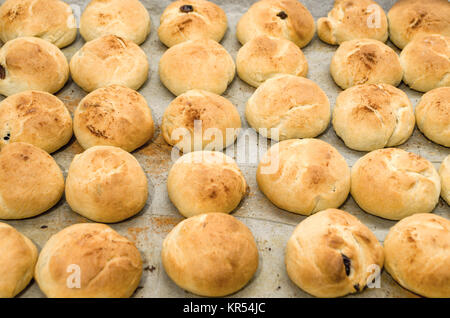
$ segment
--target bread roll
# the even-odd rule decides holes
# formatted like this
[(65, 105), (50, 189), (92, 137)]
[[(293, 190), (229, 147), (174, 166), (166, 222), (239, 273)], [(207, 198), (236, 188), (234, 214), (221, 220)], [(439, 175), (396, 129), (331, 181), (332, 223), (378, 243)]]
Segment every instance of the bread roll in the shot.
[(37, 37), (46, 40), (60, 48), (64, 47), (72, 43), (76, 39), (77, 31), (77, 27), (75, 17), (69, 4), (59, 0), (7, 0), (0, 6), (0, 40), (6, 42), (19, 37)]
[(90, 92), (98, 88), (109, 86), (114, 84), (128, 87), (135, 90), (139, 89), (147, 79), (149, 70), (149, 64), (145, 53), (138, 45), (131, 41), (114, 35), (107, 35), (88, 42), (77, 52), (75, 53), (70, 62), (70, 69), (71, 75), (76, 84), (86, 91)]
[(173, 2), (165, 9), (160, 18), (160, 25), (158, 29), (158, 35), (161, 42), (169, 47), (188, 40), (209, 39), (220, 42), (224, 35), (227, 29), (227, 18), (225, 12), (217, 5), (209, 1), (201, 0), (181, 0)]
[(163, 243), (162, 253), (162, 262), (168, 276), (180, 287), (192, 293), (204, 296), (217, 297), (231, 294), (243, 288), (252, 278), (258, 267), (258, 250), (252, 234), (244, 224), (232, 216), (221, 213), (211, 213), (192, 217), (181, 222), (168, 234)]
[(308, 71), (308, 63), (302, 51), (290, 41), (283, 39), (265, 36), (264, 35), (259, 37), (255, 37), (244, 45), (238, 52), (236, 61), (238, 74), (241, 79), (252, 86), (257, 87), (268, 79), (281, 74), (288, 74), (305, 77)]
[(441, 196), (450, 206), (450, 155), (448, 155), (444, 160), (441, 165), (439, 170), (441, 185)]
[(384, 242), (385, 260), (385, 267), (388, 273), (402, 286), (417, 294), (427, 297), (440, 298), (450, 298), (450, 221), (437, 215), (425, 213), (412, 215), (400, 221), (391, 228)]
[(131, 296), (138, 286), (142, 272), (142, 258), (135, 244), (106, 225), (93, 223), (77, 224), (67, 227), (51, 237), (44, 246), (39, 256), (35, 272), (35, 278), (41, 290), (48, 298), (126, 298)]
[(199, 40), (189, 40), (174, 46), (169, 49), (164, 53), (159, 62), (159, 73), (161, 81), (173, 94), (177, 96), (190, 90), (196, 89), (209, 91), (220, 95), (224, 92), (235, 76), (235, 65), (233, 60), (229, 53), (221, 45), (214, 41), (209, 39), (203, 39)]
[(291, 280), (299, 287), (311, 295), (318, 297), (338, 297), (363, 291), (382, 270), (384, 259), (383, 248), (373, 233), (355, 217), (345, 211), (334, 209), (327, 209), (308, 217), (297, 226), (290, 238), (286, 247), (285, 260), (287, 272)]
[(395, 86), (399, 85), (402, 79), (403, 72), (398, 55), (389, 47), (380, 41), (369, 39), (360, 39), (343, 42), (336, 51), (331, 61), (330, 70), (332, 76), (337, 85), (344, 89), (357, 85), (364, 84), (372, 84), (385, 83)]
[(280, 75), (266, 81), (255, 91), (246, 104), (246, 117), (249, 125), (259, 133), (265, 137), (277, 140), (281, 140), (297, 138), (310, 138), (315, 137), (322, 133), (328, 126), (330, 119), (330, 104), (326, 94), (317, 84), (310, 80), (305, 78), (291, 75)]
[(361, 209), (373, 215), (392, 220), (399, 220), (416, 213), (424, 213), (431, 212), (438, 202), (441, 187), (438, 173), (429, 161), (413, 153), (394, 148), (387, 148), (373, 151), (360, 158), (352, 167), (351, 186), (351, 194)]
[(342, 138), (347, 147), (355, 150), (364, 151), (370, 151), (381, 148), (396, 146), (405, 142), (411, 135), (414, 129), (415, 123), (414, 111), (412, 105), (407, 96), (403, 91), (388, 84), (364, 84), (349, 88), (339, 94), (337, 98), (333, 113), (333, 126), (338, 136)]
[(254, 3), (238, 22), (236, 34), (239, 42), (243, 45), (255, 37), (262, 35), (266, 35), (286, 39), (294, 43), (300, 47), (306, 46), (314, 36), (315, 30), (314, 18), (305, 6), (297, 0), (263, 0)]
[(0, 102), (0, 148), (14, 142), (23, 142), (31, 144), (44, 150), (51, 153), (57, 150), (69, 142), (72, 136), (72, 119), (68, 110), (62, 101), (53, 95), (45, 92), (37, 91), (26, 91), (11, 96)]
[(221, 150), (234, 143), (241, 127), (241, 123), (240, 116), (235, 106), (227, 99), (216, 94), (201, 90), (191, 90), (182, 94), (173, 100), (166, 109), (163, 115), (161, 129), (163, 137), (168, 144), (178, 147), (181, 151), (186, 152), (197, 150)]
[(388, 37), (388, 23), (384, 10), (374, 0), (335, 0), (333, 9), (329, 12), (327, 17), (319, 18), (317, 22), (317, 29), (319, 38), (326, 43), (334, 45), (339, 44), (345, 41), (367, 38), (385, 42)]
[(2, 203), (0, 206), (0, 219), (22, 219), (32, 217), (40, 214), (48, 210), (56, 204), (60, 199), (64, 191), (64, 179), (60, 168), (51, 156), (43, 150), (30, 144), (19, 142), (14, 142), (3, 147), (0, 153), (0, 200)]
[(69, 78), (69, 67), (66, 59), (63, 53), (55, 46), (47, 41), (33, 37), (22, 37), (7, 42), (0, 48), (0, 94), (7, 96), (29, 90), (36, 90), (54, 93), (61, 89)]
[(138, 213), (145, 205), (148, 195), (148, 187), (146, 175), (136, 159), (132, 155), (118, 147), (106, 146), (94, 146), (80, 154), (75, 156), (69, 168), (66, 184), (66, 199), (72, 210), (89, 219), (98, 222), (107, 223), (120, 222)]
[(37, 260), (38, 254), (36, 246), (25, 236), (9, 225), (4, 223), (0, 223), (0, 298), (10, 298), (15, 296), (21, 292), (29, 283), (33, 277), (34, 269)]
[(113, 85), (104, 88), (100, 88), (92, 92), (82, 99), (75, 111), (74, 116), (74, 132), (80, 145), (85, 149), (100, 145), (120, 147), (126, 151), (130, 152), (141, 146), (153, 137), (154, 131), (154, 125), (151, 112), (144, 97), (137, 92), (127, 87), (117, 85)]
[(433, 34), (434, 35), (419, 36), (415, 37), (403, 50), (400, 55), (400, 61), (404, 71), (403, 80), (410, 88), (422, 92), (426, 92), (439, 87), (450, 86), (450, 36), (444, 36)]
[(334, 147), (325, 142), (318, 139), (289, 139), (281, 142), (271, 147), (261, 160), (259, 164), (256, 176), (259, 188), (273, 204), (282, 209), (304, 215), (310, 215), (325, 209), (339, 207), (347, 198), (350, 188), (350, 170), (345, 160)]
[(137, 0), (91, 0), (82, 14), (80, 21), (80, 33), (86, 42), (107, 35), (115, 35), (129, 40), (134, 42), (138, 45), (145, 41), (151, 30), (151, 23), (149, 14), (147, 10), (141, 2)]
[(236, 208), (244, 196), (247, 190), (247, 185), (244, 177), (238, 166), (234, 160), (220, 152), (204, 151), (195, 151), (180, 157), (170, 169), (167, 181), (167, 186), (169, 198), (183, 216), (190, 217), (200, 214), (214, 212), (229, 213)]
[(450, 3), (446, 0), (397, 0), (388, 13), (390, 40), (398, 47), (402, 49), (415, 37), (419, 35), (432, 34), (440, 34), (450, 36)]

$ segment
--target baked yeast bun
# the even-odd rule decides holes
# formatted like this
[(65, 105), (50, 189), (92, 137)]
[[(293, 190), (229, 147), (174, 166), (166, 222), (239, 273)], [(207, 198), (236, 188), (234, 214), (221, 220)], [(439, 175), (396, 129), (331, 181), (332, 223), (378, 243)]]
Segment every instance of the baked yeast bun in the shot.
[(330, 68), (331, 74), (337, 85), (344, 89), (361, 84), (372, 84), (385, 83), (395, 86), (399, 85), (402, 79), (403, 72), (398, 55), (389, 47), (380, 41), (369, 39), (360, 39), (343, 42), (339, 47), (332, 58)]
[(395, 224), (390, 230), (384, 242), (385, 262), (385, 267), (388, 273), (403, 287), (413, 292), (426, 297), (441, 298), (450, 298), (450, 221), (437, 215), (425, 213), (427, 214), (417, 214), (408, 217)]
[(33, 277), (34, 269), (38, 255), (37, 247), (25, 236), (9, 225), (4, 223), (0, 223), (0, 298), (10, 298), (15, 296), (21, 292), (29, 283)]
[(134, 243), (122, 236), (105, 224), (85, 223), (69, 226), (51, 237), (44, 246), (39, 256), (35, 271), (35, 278), (40, 288), (48, 298), (123, 298), (130, 297), (138, 286), (142, 272), (142, 261), (141, 256)]
[(308, 69), (308, 63), (302, 51), (298, 47), (288, 40), (278, 38), (270, 37), (263, 35), (252, 39), (243, 46), (238, 52), (236, 60), (237, 70), (239, 77), (251, 86), (257, 87), (270, 78), (280, 74), (289, 74), (299, 76), (306, 76)]
[(66, 199), (72, 210), (87, 218), (97, 222), (107, 223), (120, 222), (138, 213), (145, 205), (148, 195), (148, 187), (146, 175), (136, 159), (132, 155), (118, 147), (106, 146), (96, 146), (86, 150), (81, 154), (75, 156), (69, 168), (66, 184)]
[(439, 171), (441, 183), (441, 195), (444, 200), (450, 205), (450, 155), (448, 155), (444, 160), (441, 165)]
[(253, 236), (248, 227), (232, 216), (221, 213), (212, 213), (195, 216), (182, 221), (168, 234), (163, 243), (162, 254), (162, 262), (168, 276), (180, 287), (192, 293), (204, 296), (217, 297), (228, 295), (238, 291), (246, 285), (256, 272), (258, 265), (258, 250)]
[(347, 198), (350, 188), (350, 170), (345, 160), (334, 147), (325, 142), (318, 139), (289, 139), (281, 142), (271, 147), (261, 160), (259, 164), (256, 176), (259, 188), (273, 204), (282, 209), (304, 215), (309, 215), (325, 209), (339, 207)]
[(224, 35), (227, 29), (227, 18), (225, 12), (217, 5), (209, 1), (201, 0), (179, 0), (171, 3), (164, 11), (160, 19), (160, 25), (158, 29), (158, 33), (160, 41), (169, 47), (178, 44), (187, 40), (195, 40), (205, 38), (220, 42)]
[(69, 78), (69, 67), (66, 59), (63, 53), (55, 46), (49, 42), (36, 37), (23, 37), (9, 41), (2, 46), (0, 50), (0, 94), (8, 96), (21, 92), (29, 90), (36, 90), (54, 93), (61, 89)]
[(169, 197), (172, 202), (183, 216), (188, 217), (200, 214), (214, 212), (229, 213), (236, 208), (244, 196), (247, 190), (247, 185), (244, 177), (242, 173), (234, 160), (221, 152), (203, 151), (195, 151), (180, 157), (175, 163), (170, 170), (167, 182), (167, 186)]
[(360, 292), (378, 276), (383, 266), (384, 258), (383, 248), (373, 233), (355, 217), (345, 211), (334, 209), (327, 209), (308, 217), (297, 226), (287, 244), (285, 258), (287, 272), (291, 280), (299, 287), (310, 294), (319, 297), (338, 297), (353, 293)]
[(387, 148), (373, 151), (360, 158), (352, 168), (351, 187), (351, 195), (363, 210), (371, 214), (391, 220), (399, 220), (413, 214), (431, 212), (438, 202), (441, 185), (438, 174), (431, 162), (415, 154), (396, 148)]
[(291, 41), (300, 47), (304, 47), (310, 42), (314, 35), (315, 31), (315, 26), (313, 17), (306, 7), (296, 0), (262, 0), (253, 4), (238, 22), (236, 35), (239, 41), (243, 45), (256, 36), (265, 35), (271, 36), (279, 38), (284, 38)]

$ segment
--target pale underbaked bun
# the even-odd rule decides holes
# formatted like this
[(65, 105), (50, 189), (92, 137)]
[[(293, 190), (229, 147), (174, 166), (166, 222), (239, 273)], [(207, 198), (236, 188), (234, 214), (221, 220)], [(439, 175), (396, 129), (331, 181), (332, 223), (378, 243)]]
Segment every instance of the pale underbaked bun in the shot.
[(22, 219), (32, 217), (40, 214), (48, 210), (56, 204), (60, 199), (64, 191), (64, 179), (60, 168), (51, 156), (43, 150), (27, 143), (15, 142), (3, 147), (0, 153), (0, 200), (2, 204), (0, 206), (0, 219)]
[(338, 208), (346, 199), (350, 190), (350, 170), (343, 156), (332, 146), (325, 142), (318, 139), (289, 139), (281, 142), (271, 147), (261, 160), (259, 164), (256, 177), (259, 188), (273, 204), (282, 209), (304, 215), (310, 215), (328, 208)]
[(332, 123), (337, 135), (342, 138), (347, 147), (355, 150), (364, 151), (370, 151), (381, 148), (396, 146), (405, 142), (411, 135), (414, 129), (415, 123), (414, 111), (411, 102), (405, 93), (401, 90), (388, 84), (364, 84), (349, 88), (339, 94), (333, 112), (333, 119)]
[(431, 212), (438, 202), (441, 185), (439, 175), (431, 162), (415, 154), (396, 148), (387, 148), (373, 151), (360, 158), (352, 167), (351, 180), (351, 195), (360, 207), (368, 213), (391, 220), (399, 220), (413, 214)]
[(100, 88), (90, 93), (81, 100), (74, 113), (74, 133), (81, 146), (85, 149), (95, 146), (103, 145), (119, 147), (129, 152), (133, 151), (144, 144), (153, 137), (154, 131), (154, 126), (151, 111), (144, 97), (136, 91), (126, 87), (117, 85), (113, 85), (104, 88)]
[(402, 49), (415, 37), (419, 35), (430, 34), (440, 34), (450, 36), (450, 3), (446, 0), (398, 0), (391, 8), (388, 13), (390, 40), (398, 47)]
[(403, 76), (403, 72), (399, 57), (390, 47), (379, 41), (371, 39), (357, 39), (343, 42), (339, 47), (333, 56), (330, 67), (330, 71), (333, 78), (337, 85), (344, 89), (357, 85), (364, 84), (373, 84), (384, 83), (396, 86), (400, 84)]
[(226, 213), (232, 212), (238, 205), (246, 193), (247, 189), (247, 185), (243, 175), (235, 161), (221, 152), (205, 151), (195, 151), (184, 155), (178, 159), (172, 167), (169, 172), (167, 183), (168, 194), (171, 201), (183, 216), (188, 217), (194, 216), (199, 214), (215, 212)]
[(434, 142), (442, 145), (446, 147), (450, 147), (450, 87), (443, 87), (434, 89), (424, 94), (415, 109), (417, 125), (420, 130), (426, 137)]
[(300, 2), (296, 0), (262, 0), (253, 4), (246, 13), (242, 16), (237, 25), (236, 35), (239, 41), (243, 45), (256, 36), (265, 35), (271, 36), (279, 38), (284, 38), (294, 43), (300, 47), (304, 47), (310, 42), (314, 35), (315, 31), (315, 27), (314, 18), (305, 6)]
[(55, 46), (49, 42), (36, 37), (23, 37), (9, 41), (0, 48), (0, 94), (8, 96), (21, 92), (29, 90), (36, 90), (54, 93), (61, 89), (69, 78), (69, 65), (63, 53)]
[(235, 106), (227, 99), (219, 95), (201, 90), (191, 90), (180, 95), (172, 101), (166, 109), (162, 118), (161, 131), (166, 142), (184, 152), (188, 152), (196, 150), (221, 150), (234, 143), (241, 127), (241, 122), (239, 114)]
[(403, 49), (400, 55), (400, 61), (404, 71), (403, 81), (412, 89), (422, 92), (426, 92), (435, 88), (441, 87), (450, 86), (450, 36), (445, 36), (434, 34), (433, 35), (417, 36)]
[(148, 187), (146, 175), (136, 159), (132, 155), (120, 148), (111, 146), (95, 146), (86, 150), (81, 154), (75, 156), (68, 170), (65, 193), (67, 201), (72, 210), (89, 219), (98, 222), (107, 223), (120, 222), (138, 213), (145, 205), (148, 195)]
[(413, 292), (426, 297), (439, 298), (450, 298), (450, 221), (437, 215), (425, 213), (407, 217), (396, 224), (391, 228), (384, 242), (385, 262), (385, 267), (388, 273), (403, 287)]
[(76, 39), (77, 31), (77, 27), (75, 17), (69, 4), (59, 0), (6, 0), (0, 8), (0, 39), (4, 42), (20, 37), (37, 37), (50, 42), (60, 48), (64, 47), (72, 43)]
[(142, 273), (142, 258), (135, 244), (106, 225), (93, 223), (84, 223), (70, 226), (51, 236), (41, 251), (35, 270), (35, 278), (42, 292), (49, 298), (126, 298), (132, 296), (139, 284)]
[(107, 35), (115, 35), (129, 40), (134, 42), (138, 45), (145, 41), (151, 30), (151, 22), (149, 14), (147, 10), (141, 2), (137, 0), (91, 0), (81, 16), (80, 23), (80, 33), (86, 42)]
[(213, 213), (195, 216), (182, 221), (168, 234), (163, 243), (162, 252), (162, 262), (168, 276), (180, 287), (192, 293), (204, 296), (217, 297), (231, 294), (243, 288), (252, 278), (258, 267), (258, 251), (253, 235), (247, 226), (232, 216), (221, 213)]
[(237, 70), (239, 77), (244, 81), (253, 87), (257, 87), (270, 78), (282, 74), (289, 74), (299, 76), (306, 76), (308, 69), (308, 64), (306, 58), (300, 48), (295, 45), (291, 42), (285, 39), (270, 37), (263, 35), (252, 39), (239, 49), (236, 60)]
[(344, 211), (335, 209), (327, 209), (308, 217), (297, 226), (287, 243), (285, 255), (285, 261), (287, 272), (291, 280), (299, 287), (311, 295), (318, 297), (339, 297), (349, 294), (363, 291), (381, 271), (384, 261), (383, 247), (372, 232), (354, 216)]
[(334, 45), (350, 40), (368, 38), (384, 42), (388, 39), (388, 23), (385, 13), (381, 7), (374, 0), (335, 0), (333, 9), (329, 12), (327, 17), (319, 18), (317, 22), (317, 30), (319, 38), (326, 43)]
[(217, 5), (209, 1), (201, 0), (180, 0), (173, 2), (165, 9), (160, 18), (160, 25), (158, 29), (158, 35), (161, 42), (169, 47), (178, 44), (187, 40), (195, 40), (205, 38), (220, 42), (226, 32), (228, 23), (225, 12)]
[(148, 61), (145, 53), (138, 45), (131, 41), (114, 35), (108, 35), (93, 40), (86, 43), (79, 51), (75, 53), (70, 62), (70, 69), (71, 75), (76, 84), (86, 91), (90, 92), (98, 88), (109, 86), (114, 84), (128, 87), (135, 90), (139, 89), (147, 79), (148, 75), (149, 67)]
[(441, 196), (450, 206), (450, 155), (448, 155), (444, 160), (441, 165), (439, 171), (441, 183)]
[(15, 296), (21, 292), (29, 283), (33, 277), (35, 265), (38, 257), (38, 252), (36, 247), (32, 242), (32, 241), (8, 224), (0, 223), (0, 298), (10, 298)]
[(9, 96), (0, 103), (0, 149), (10, 143), (19, 142), (23, 142), (31, 144), (44, 150), (50, 154), (68, 143), (72, 136), (72, 119), (68, 110), (62, 101), (55, 96), (46, 92), (38, 91), (27, 91)]
[(161, 81), (166, 87), (170, 91), (177, 96), (192, 89), (197, 89), (204, 90), (221, 95), (232, 81), (235, 75), (235, 65), (232, 58), (225, 48), (215, 41), (207, 39), (185, 41), (170, 48), (164, 53), (159, 62), (159, 74)]
[(257, 88), (246, 104), (246, 117), (249, 125), (259, 133), (265, 137), (277, 140), (281, 140), (297, 138), (310, 138), (315, 137), (322, 133), (328, 126), (330, 119), (330, 104), (326, 94), (317, 84), (310, 80), (305, 78), (291, 75), (282, 75), (269, 79)]

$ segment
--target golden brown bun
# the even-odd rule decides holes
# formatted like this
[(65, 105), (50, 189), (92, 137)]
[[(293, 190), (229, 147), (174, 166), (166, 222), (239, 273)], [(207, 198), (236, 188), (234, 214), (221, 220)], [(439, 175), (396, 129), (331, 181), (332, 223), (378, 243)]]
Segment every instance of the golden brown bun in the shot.
[(205, 90), (220, 95), (224, 92), (235, 76), (235, 65), (233, 60), (229, 53), (221, 45), (214, 41), (209, 39), (185, 41), (170, 48), (164, 53), (159, 62), (159, 74), (161, 82), (176, 96), (193, 89)]
[(408, 217), (395, 224), (390, 230), (384, 242), (385, 260), (385, 267), (388, 273), (403, 287), (413, 292), (426, 297), (441, 298), (450, 298), (450, 221), (442, 217), (432, 214), (417, 214)]
[(128, 87), (135, 90), (139, 89), (147, 79), (148, 75), (149, 67), (148, 61), (145, 53), (138, 45), (131, 41), (114, 35), (107, 35), (88, 42), (73, 56), (70, 62), (70, 69), (71, 75), (76, 84), (86, 91), (90, 92), (98, 88), (109, 86), (114, 84)]
[(243, 45), (255, 37), (262, 35), (266, 35), (280, 38), (284, 38), (291, 41), (300, 47), (306, 46), (314, 36), (315, 30), (314, 18), (305, 6), (297, 0), (264, 0), (254, 3), (238, 22), (236, 34), (239, 42)]
[(419, 35), (432, 34), (440, 34), (450, 36), (450, 3), (446, 0), (398, 0), (392, 7), (388, 13), (390, 40), (398, 47), (402, 49), (415, 37)]
[(450, 147), (450, 87), (444, 87), (440, 88), (437, 88), (430, 91), (423, 95), (415, 110), (416, 114), (417, 125), (421, 132), (428, 138), (434, 142), (442, 145), (446, 147)]
[(414, 129), (415, 123), (414, 111), (412, 105), (407, 96), (402, 90), (388, 84), (364, 84), (349, 88), (339, 94), (333, 112), (333, 126), (338, 136), (342, 138), (348, 148), (363, 151), (370, 151), (381, 148), (396, 146), (405, 142), (411, 135)]
[(97, 222), (107, 223), (120, 222), (138, 213), (145, 205), (148, 195), (148, 187), (146, 175), (136, 159), (132, 155), (118, 147), (106, 146), (95, 146), (86, 150), (81, 154), (75, 156), (69, 168), (66, 184), (66, 199), (72, 210), (87, 218)]
[[(164, 138), (167, 143), (178, 148), (184, 152), (188, 152), (196, 150), (221, 150), (234, 143), (241, 127), (241, 122), (239, 114), (235, 106), (227, 99), (216, 94), (201, 90), (191, 90), (180, 95), (172, 101), (166, 109), (163, 116), (161, 127), (161, 131)], [(193, 128), (200, 127), (201, 124), (202, 134)]]
[(399, 220), (413, 214), (431, 212), (439, 201), (440, 182), (438, 173), (429, 161), (415, 154), (396, 148), (387, 148), (373, 151), (360, 158), (352, 168), (351, 187), (351, 195), (360, 207), (368, 213), (391, 220)]
[(113, 85), (104, 88), (100, 88), (92, 92), (82, 99), (75, 111), (74, 116), (74, 132), (80, 145), (85, 149), (95, 146), (102, 145), (119, 147), (130, 152), (141, 146), (153, 137), (154, 131), (154, 125), (151, 112), (144, 97), (137, 92), (127, 87), (117, 85)]
[(51, 237), (44, 246), (39, 256), (35, 271), (35, 278), (40, 288), (48, 298), (125, 298), (130, 297), (138, 286), (142, 272), (142, 261), (141, 256), (134, 243), (122, 236), (105, 224), (85, 223), (69, 226)]
[(259, 133), (265, 137), (277, 140), (281, 140), (297, 138), (310, 138), (315, 137), (322, 133), (328, 126), (330, 119), (330, 104), (326, 94), (317, 84), (310, 80), (305, 78), (291, 75), (282, 75), (269, 79), (259, 86), (246, 104), (246, 117), (249, 125)]
[(72, 43), (76, 39), (77, 31), (77, 27), (75, 17), (70, 6), (65, 2), (58, 0), (6, 0), (0, 8), (0, 40), (4, 42), (20, 37), (37, 37), (50, 42), (60, 48), (64, 47)]
[(354, 216), (344, 211), (335, 209), (327, 209), (308, 217), (296, 227), (287, 244), (285, 258), (287, 272), (291, 280), (299, 287), (310, 294), (317, 297), (338, 297), (362, 291), (382, 269), (384, 260), (383, 247), (372, 232)]
[(227, 18), (225, 12), (217, 5), (211, 2), (203, 0), (179, 0), (171, 3), (164, 11), (160, 18), (160, 25), (158, 29), (158, 35), (161, 42), (169, 47), (188, 40), (196, 40), (206, 38), (219, 42), (221, 41), (227, 29)]
[(298, 47), (288, 40), (278, 38), (270, 37), (264, 35), (256, 37), (246, 43), (239, 51), (236, 59), (237, 71), (240, 78), (251, 86), (257, 87), (268, 79), (281, 74), (289, 74), (299, 76), (306, 76), (308, 69), (308, 63), (302, 51)]
[(369, 39), (360, 39), (343, 42), (336, 51), (331, 61), (330, 70), (332, 76), (337, 85), (344, 89), (357, 85), (364, 84), (372, 84), (385, 83), (395, 86), (399, 85), (402, 79), (403, 72), (398, 55), (389, 47), (380, 41)]
[(350, 40), (368, 38), (384, 42), (388, 39), (388, 23), (384, 10), (374, 0), (335, 0), (333, 9), (328, 13), (328, 17), (319, 18), (317, 22), (317, 29), (319, 38), (326, 43), (334, 45)]
[(258, 250), (253, 236), (248, 227), (231, 215), (220, 213), (211, 213), (192, 217), (181, 222), (168, 234), (163, 243), (162, 254), (162, 262), (168, 276), (180, 287), (192, 293), (204, 296), (217, 297), (232, 294), (245, 286), (253, 276), (258, 266)]
[(44, 150), (51, 153), (57, 150), (69, 142), (72, 136), (72, 119), (68, 110), (62, 101), (53, 95), (45, 92), (37, 91), (27, 91), (10, 96), (0, 103), (0, 149), (9, 143), (18, 142), (23, 142), (31, 144)]
[(61, 89), (69, 78), (69, 67), (66, 59), (63, 53), (55, 46), (49, 42), (36, 37), (23, 37), (9, 41), (0, 48), (0, 94), (7, 96), (29, 90), (36, 90), (54, 93)]
[(86, 42), (107, 35), (115, 35), (129, 40), (134, 42), (138, 45), (145, 41), (151, 30), (151, 22), (149, 14), (147, 10), (141, 2), (137, 0), (91, 0), (83, 12), (80, 21), (80, 33)]
[(167, 186), (169, 198), (183, 216), (188, 217), (194, 216), (199, 214), (215, 212), (226, 213), (232, 212), (239, 204), (246, 192), (247, 186), (245, 179), (243, 175), (235, 161), (221, 152), (203, 151), (195, 151), (182, 156), (175, 163), (170, 170), (168, 175)]
[(10, 298), (15, 296), (23, 290), (29, 283), (33, 277), (34, 270), (38, 255), (37, 247), (27, 238), (10, 225), (4, 223), (0, 223), (0, 298)]
[(338, 208), (346, 199), (350, 189), (350, 170), (345, 160), (334, 147), (327, 143), (318, 139), (289, 139), (281, 142), (271, 147), (261, 160), (259, 164), (256, 176), (259, 188), (273, 204), (282, 209), (304, 215), (309, 215), (328, 208)]
[(60, 199), (64, 191), (64, 179), (61, 170), (58, 165), (48, 153), (41, 149), (26, 143), (16, 142), (7, 145), (3, 147), (0, 153), (0, 219), (22, 219), (32, 217), (40, 214), (48, 210), (56, 204)]
[(400, 55), (400, 61), (404, 71), (403, 80), (410, 88), (422, 92), (426, 92), (435, 88), (441, 87), (450, 86), (450, 36), (443, 36), (435, 34), (434, 35), (418, 36), (413, 39), (403, 50)]
[(439, 171), (441, 183), (441, 195), (444, 200), (450, 205), (450, 155), (448, 155), (444, 160), (441, 165)]

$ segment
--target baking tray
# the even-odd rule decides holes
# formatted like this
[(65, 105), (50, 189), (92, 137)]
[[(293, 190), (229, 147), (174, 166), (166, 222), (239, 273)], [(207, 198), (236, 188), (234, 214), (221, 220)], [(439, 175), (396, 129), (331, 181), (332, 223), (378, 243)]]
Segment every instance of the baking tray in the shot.
[[(170, 1), (166, 0), (144, 0), (144, 4), (151, 15), (152, 23), (152, 33), (142, 46), (148, 57), (151, 69), (149, 79), (139, 91), (148, 100), (157, 128), (154, 139), (133, 153), (144, 169), (149, 181), (150, 195), (146, 206), (137, 216), (110, 226), (136, 243), (144, 260), (143, 278), (133, 297), (197, 297), (176, 286), (166, 275), (161, 262), (160, 253), (163, 239), (174, 226), (183, 219), (169, 200), (166, 188), (166, 180), (171, 164), (171, 149), (160, 136), (159, 128), (164, 110), (174, 97), (160, 82), (158, 74), (158, 61), (167, 48), (160, 42), (156, 32), (161, 14)], [(247, 160), (242, 159), (242, 146), (248, 139), (250, 148), (257, 147), (262, 154), (268, 145), (263, 137), (258, 143), (244, 116), (245, 103), (255, 90), (236, 77), (224, 94), (238, 109), (244, 127), (233, 149), (240, 148), (237, 160), (251, 190), (233, 214), (250, 228), (256, 239), (259, 251), (260, 264), (257, 273), (247, 286), (229, 297), (312, 297), (292, 284), (286, 273), (284, 263), (284, 251), (287, 241), (295, 227), (306, 217), (284, 211), (273, 206), (258, 189), (255, 176), (258, 159), (257, 155), (247, 155)], [(41, 249), (50, 236), (72, 224), (90, 221), (72, 212), (64, 198), (56, 206), (46, 213), (30, 219), (6, 222), (25, 234)], [(303, 49), (309, 64), (308, 78), (318, 83), (328, 96), (333, 108), (337, 94), (341, 91), (333, 82), (329, 70), (331, 58), (337, 47), (325, 44), (315, 36), (311, 43)], [(215, 0), (226, 12), (230, 27), (221, 43), (235, 59), (239, 46), (235, 33), (237, 22), (254, 1), (242, 0)], [(443, 159), (450, 153), (449, 149), (430, 142), (416, 128), (411, 138), (399, 148), (416, 153), (428, 159), (438, 168)], [(373, 231), (379, 240), (383, 241), (389, 229), (395, 222), (382, 219), (363, 212), (350, 196), (341, 208), (356, 216)], [(398, 285), (384, 270), (379, 288), (370, 289), (347, 297), (418, 297)], [(336, 147), (350, 166), (365, 153), (349, 150), (336, 135), (333, 128), (329, 127), (319, 138)], [(75, 155), (84, 151), (73, 137), (68, 145), (53, 155), (66, 176), (69, 165)], [(71, 113), (86, 94), (70, 80), (57, 96), (65, 102)], [(326, 15), (333, 5), (333, 0), (302, 0), (316, 20)], [(33, 281), (19, 296), (24, 297), (45, 297)], [(68, 59), (84, 44), (79, 34), (76, 42), (62, 50)], [(446, 218), (450, 219), (450, 207), (441, 199), (433, 212)], [(422, 94), (411, 90), (403, 84), (399, 87), (406, 92), (415, 107)], [(77, 16), (82, 12), (88, 1), (68, 1), (72, 5)], [(395, 1), (380, 1), (386, 13)], [(392, 43), (387, 43), (398, 52)]]

